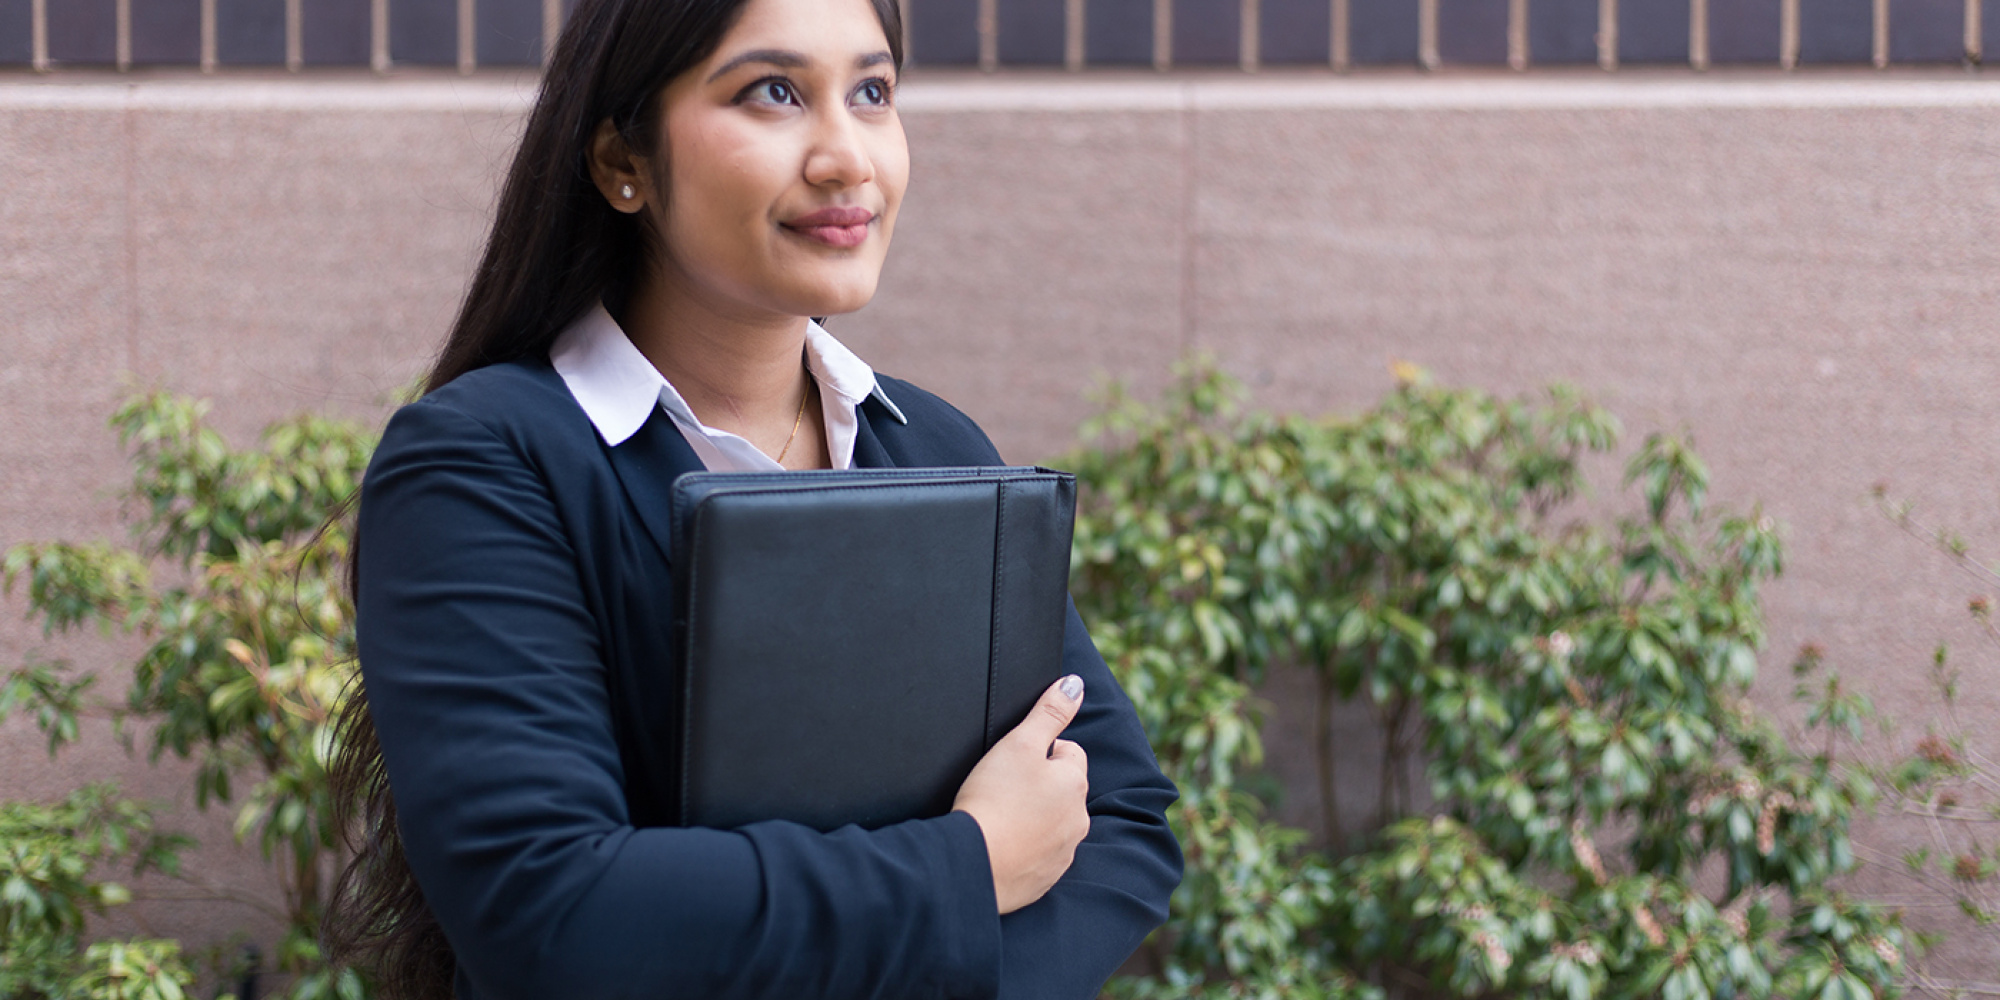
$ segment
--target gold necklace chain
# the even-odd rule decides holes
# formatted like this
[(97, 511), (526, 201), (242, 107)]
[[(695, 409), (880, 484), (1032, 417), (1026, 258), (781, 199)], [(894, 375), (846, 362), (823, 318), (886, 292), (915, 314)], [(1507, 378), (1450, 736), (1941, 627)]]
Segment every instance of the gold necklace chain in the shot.
[(807, 375), (807, 383), (802, 394), (794, 425), (784, 445), (775, 460), (781, 467), (802, 423), (804, 413), (812, 391), (812, 376), (809, 369)]

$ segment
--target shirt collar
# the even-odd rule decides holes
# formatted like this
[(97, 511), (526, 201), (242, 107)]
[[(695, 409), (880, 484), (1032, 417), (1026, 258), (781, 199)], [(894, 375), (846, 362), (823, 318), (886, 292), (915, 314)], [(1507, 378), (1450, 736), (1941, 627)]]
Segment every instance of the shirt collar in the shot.
[[(637, 432), (657, 405), (687, 409), (680, 395), (631, 341), (600, 302), (576, 320), (559, 335), (550, 351), (550, 362), (607, 444), (616, 447)], [(908, 421), (883, 390), (871, 367), (816, 322), (809, 321), (806, 342), (806, 362), (824, 390), (832, 391), (853, 407), (873, 395), (899, 424)], [(676, 415), (693, 419), (691, 412)]]

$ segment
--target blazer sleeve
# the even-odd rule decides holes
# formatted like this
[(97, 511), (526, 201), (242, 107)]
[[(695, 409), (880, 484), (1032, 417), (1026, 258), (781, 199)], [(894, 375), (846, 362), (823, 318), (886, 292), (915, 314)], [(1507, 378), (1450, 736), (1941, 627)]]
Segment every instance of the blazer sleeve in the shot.
[(1086, 690), (1082, 708), (1063, 736), (1080, 744), (1088, 754), (1090, 830), (1068, 870), (1041, 900), (1001, 918), (1003, 948), (1000, 994), (1001, 1000), (1088, 1000), (1168, 915), (1167, 903), (1182, 876), (1183, 858), (1165, 814), (1178, 795), (1176, 787), (1161, 772), (1131, 703), (1113, 678), (1071, 604), (1065, 642), (1065, 670), (1085, 678)]
[[(659, 998), (990, 998), (999, 994), (1003, 934), (982, 835), (967, 814), (823, 834), (789, 823), (756, 824), (736, 831), (634, 827), (629, 821), (607, 695), (605, 657), (588, 605), (571, 534), (529, 450), (462, 411), (431, 398), (404, 408), (391, 420), (365, 480), (360, 511), (357, 621), (360, 663), (412, 870), (458, 959), (460, 995), (492, 1000)], [(1043, 913), (1012, 921), (1005, 935), (1010, 955), (1047, 947), (1070, 962), (1059, 935), (1081, 935), (1078, 969), (1113, 963), (1111, 934), (1087, 928), (1088, 915), (1144, 909), (1109, 869), (1135, 850), (1122, 842), (1139, 802), (1119, 792), (1092, 826), (1114, 842), (1080, 851), (1076, 878)]]
[[(1042, 899), (1001, 919), (1003, 944), (1000, 995), (1004, 1000), (1089, 1000), (1153, 930), (1167, 919), (1169, 897), (1182, 879), (1183, 857), (1165, 815), (1179, 792), (1161, 772), (1131, 702), (1110, 673), (1071, 603), (1065, 639), (1064, 668), (1087, 681), (1083, 706), (1063, 736), (1080, 744), (1088, 754), (1090, 831), (1078, 849), (1071, 867)], [(944, 401), (905, 382), (888, 380), (910, 413), (909, 426), (889, 428), (905, 458), (915, 464), (1006, 464), (995, 446), (971, 418)]]

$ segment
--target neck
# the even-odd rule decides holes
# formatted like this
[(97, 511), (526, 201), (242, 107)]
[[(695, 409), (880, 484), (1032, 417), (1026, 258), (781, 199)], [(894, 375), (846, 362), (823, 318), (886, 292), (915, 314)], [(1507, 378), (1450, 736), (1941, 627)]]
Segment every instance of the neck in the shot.
[(793, 426), (809, 378), (802, 363), (808, 318), (722, 306), (692, 292), (681, 275), (653, 273), (632, 291), (619, 322), (638, 350), (669, 380), (703, 423), (760, 442)]

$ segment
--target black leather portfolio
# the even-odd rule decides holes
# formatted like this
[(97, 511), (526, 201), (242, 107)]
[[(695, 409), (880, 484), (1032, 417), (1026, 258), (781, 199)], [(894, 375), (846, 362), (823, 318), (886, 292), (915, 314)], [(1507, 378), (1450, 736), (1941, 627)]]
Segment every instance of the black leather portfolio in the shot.
[(1019, 722), (1061, 671), (1075, 493), (1074, 476), (1036, 467), (689, 474), (676, 481), (673, 511), (676, 642), (681, 654), (680, 825), (730, 828), (766, 819), (793, 820), (825, 831), (854, 823), (866, 828), (947, 813), (961, 782), (989, 746)]

